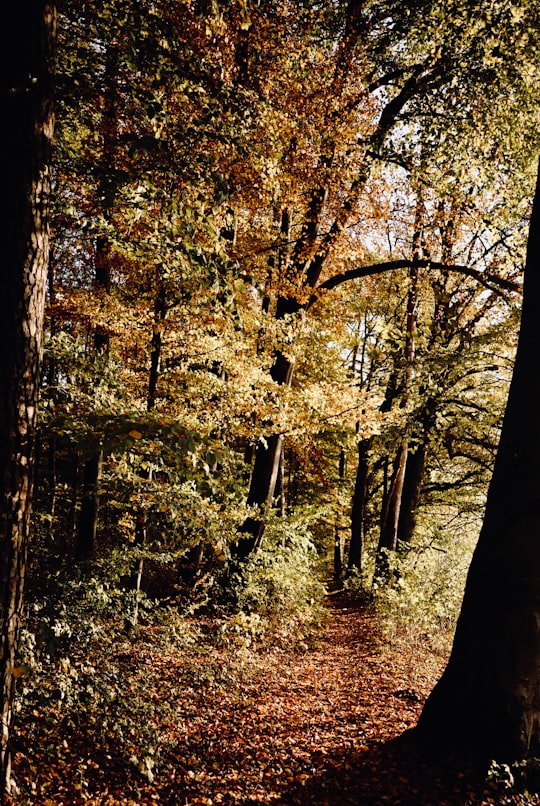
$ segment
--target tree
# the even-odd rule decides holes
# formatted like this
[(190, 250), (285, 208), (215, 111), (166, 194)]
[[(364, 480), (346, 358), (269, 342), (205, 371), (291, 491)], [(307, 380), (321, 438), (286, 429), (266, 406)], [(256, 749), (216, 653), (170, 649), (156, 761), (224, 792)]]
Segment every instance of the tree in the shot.
[[(309, 138), (290, 137), (290, 144), (282, 142), (282, 152), (295, 169), (286, 168), (286, 160), (276, 160), (280, 169), (273, 205), (287, 208), (295, 237), (280, 271), (275, 273), (272, 314), (283, 327), (289, 325), (289, 341), (275, 351), (269, 376), (276, 385), (291, 387), (296, 371), (294, 357), (295, 327), (310, 307), (309, 298), (344, 281), (379, 271), (377, 266), (364, 265), (356, 276), (352, 270), (338, 273), (347, 245), (369, 240), (360, 223), (384, 165), (394, 164), (408, 170), (418, 162), (418, 153), (426, 149), (434, 163), (447, 160), (449, 141), (464, 154), (469, 146), (480, 156), (474, 124), (482, 112), (495, 107), (500, 115), (501, 99), (509, 100), (508, 85), (513, 81), (509, 73), (501, 90), (495, 87), (493, 55), (488, 50), (493, 39), (493, 52), (501, 54), (500, 37), (508, 47), (507, 29), (514, 24), (512, 14), (499, 3), (479, 20), (470, 10), (455, 2), (397, 4), (390, 2), (383, 4), (343, 3), (331, 27), (326, 29), (326, 42), (332, 42), (325, 55), (325, 85), (317, 86), (315, 70), (307, 71), (313, 84), (305, 88), (306, 108), (315, 99), (326, 98), (322, 110), (314, 104), (312, 115), (319, 123), (316, 133), (311, 128)], [(271, 506), (284, 438), (271, 425), (258, 444), (247, 502), (259, 508), (259, 514), (245, 522), (245, 537), (238, 542), (237, 553), (243, 558), (260, 545), (264, 528), (264, 514)], [(300, 164), (305, 165), (302, 193), (290, 193), (290, 188), (299, 187), (284, 175), (300, 176)], [(380, 263), (381, 271), (410, 266), (411, 260)], [(431, 258), (417, 261), (417, 268), (434, 266)], [(442, 127), (447, 140), (441, 151), (439, 142)], [(290, 121), (294, 114), (284, 108), (279, 111)], [(394, 532), (396, 517), (387, 519)], [(472, 275), (482, 275), (473, 267), (467, 267)], [(402, 460), (398, 481), (404, 477)], [(298, 103), (291, 95), (287, 103)]]
[(53, 123), (52, 61), (55, 30), (55, 10), (52, 3), (26, 0), (6, 9), (2, 26), (3, 47), (4, 146), (2, 150), (2, 172), (6, 204), (2, 218), (3, 286), (0, 298), (0, 582), (0, 683), (2, 691), (2, 726), (0, 738), (0, 789), (3, 794), (13, 789), (10, 770), (10, 733), (15, 682), (17, 675), (17, 654), (32, 496), (38, 397), (41, 367), (43, 319), (49, 245), (50, 164)]
[(538, 538), (540, 523), (540, 426), (536, 409), (540, 393), (540, 329), (538, 315), (540, 303), (540, 173), (531, 215), (524, 281), (522, 317), (515, 365), (481, 532), (468, 575), (462, 607), (456, 630), (452, 652), (445, 671), (427, 701), (417, 726), (418, 734), (431, 745), (443, 750), (465, 750), (481, 757), (505, 762), (525, 759), (540, 753), (540, 697), (538, 683), (540, 668), (540, 557)]

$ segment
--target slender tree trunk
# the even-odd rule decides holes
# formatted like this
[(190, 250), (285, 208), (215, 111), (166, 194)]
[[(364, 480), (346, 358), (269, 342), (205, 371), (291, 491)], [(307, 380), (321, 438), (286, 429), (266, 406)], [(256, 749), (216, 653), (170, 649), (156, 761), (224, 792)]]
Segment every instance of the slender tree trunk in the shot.
[(255, 506), (259, 508), (260, 515), (247, 518), (243, 525), (242, 530), (246, 536), (239, 539), (234, 547), (234, 554), (237, 559), (244, 560), (259, 547), (264, 533), (265, 521), (271, 506), (279, 473), (283, 443), (283, 435), (277, 434), (266, 439), (265, 444), (258, 442), (247, 502), (248, 506)]
[(411, 542), (416, 526), (418, 509), (422, 485), (425, 472), (427, 448), (423, 443), (413, 451), (408, 452), (397, 529), (397, 546), (406, 545)]
[(503, 762), (540, 755), (540, 518), (540, 420), (538, 413), (540, 390), (540, 173), (531, 218), (526, 264), (521, 327), (515, 365), (481, 532), (468, 575), (461, 612), (448, 665), (425, 705), (416, 730), (431, 749), (442, 751), (465, 751), (486, 760), (491, 758)]
[[(265, 528), (265, 521), (273, 502), (279, 473), (284, 439), (283, 434), (274, 434), (263, 440), (259, 440), (256, 446), (254, 462), (247, 499), (247, 505), (257, 507), (260, 514), (246, 519), (241, 529), (246, 536), (239, 539), (233, 548), (233, 555), (239, 560), (243, 560), (259, 548)], [(295, 363), (278, 350), (271, 371), (271, 377), (278, 385), (291, 386)], [(281, 319), (288, 314), (295, 314), (302, 308), (296, 300), (280, 299), (275, 318)]]
[[(162, 349), (162, 327), (167, 314), (166, 288), (162, 277), (160, 278), (154, 306), (154, 324), (151, 345), (150, 370), (148, 379), (147, 402), (147, 412), (151, 412), (155, 408), (158, 382), (160, 373)], [(144, 568), (144, 559), (141, 555), (137, 560), (131, 573), (130, 580), (130, 587), (134, 594), (134, 601), (133, 608), (125, 623), (126, 629), (130, 630), (137, 629), (138, 623), (142, 580)], [(142, 508), (137, 512), (134, 545), (141, 547), (147, 542), (147, 512)], [(142, 471), (141, 475), (148, 480), (152, 480), (152, 470)]]
[(2, 693), (2, 717), (0, 733), (0, 796), (15, 790), (10, 767), (10, 739), (19, 625), (21, 616), (28, 535), (33, 491), (37, 408), (42, 358), (43, 318), (49, 248), (50, 159), (53, 124), (52, 60), (55, 31), (55, 11), (52, 3), (22, 1), (5, 6), (2, 19), (2, 76), (4, 115), (2, 158), (2, 177), (5, 202), (1, 219), (3, 268), (0, 301), (0, 682)]
[(336, 511), (335, 515), (334, 538), (334, 581), (340, 581), (343, 577), (343, 542), (341, 534), (341, 507), (340, 494), (342, 485), (346, 472), (346, 454), (345, 449), (341, 448), (339, 459), (338, 472), (339, 481)]
[(280, 459), (277, 479), (276, 481), (275, 498), (277, 511), (280, 517), (285, 517), (287, 508), (287, 499), (285, 483), (285, 460), (284, 451), (282, 450), (280, 457)]
[(399, 518), (401, 509), (402, 497), (408, 453), (408, 440), (403, 440), (398, 451), (388, 493), (385, 499), (385, 506), (378, 546), (375, 570), (375, 578), (379, 580), (389, 580), (390, 572), (389, 555), (397, 550), (397, 539)]
[[(398, 527), (402, 505), (404, 484), (409, 453), (409, 434), (407, 429), (399, 446), (389, 491), (386, 497), (378, 548), (375, 576), (382, 579), (388, 577), (388, 552), (396, 552), (398, 541)], [(401, 404), (403, 408), (407, 406), (410, 394), (410, 390), (413, 374), (413, 366), (415, 351), (415, 342), (417, 307), (417, 294), (418, 272), (417, 268), (411, 268), (409, 275), (410, 288), (407, 299), (407, 308), (404, 357), (406, 364), (402, 400)], [(418, 257), (417, 248), (414, 248), (414, 256)]]
[(85, 562), (93, 558), (95, 552), (100, 498), (103, 457), (103, 451), (99, 451), (85, 461), (83, 472), (83, 482), (82, 495), (75, 551), (75, 557), (78, 562)]
[(348, 558), (348, 571), (355, 569), (360, 572), (362, 568), (365, 525), (365, 509), (367, 494), (367, 485), (369, 465), (369, 453), (372, 443), (372, 439), (363, 439), (358, 441), (358, 460), (356, 473), (351, 516), (351, 534)]
[(343, 576), (343, 544), (340, 531), (338, 518), (337, 517), (334, 526), (334, 551), (333, 574), (334, 580), (337, 582), (341, 581)]
[(78, 451), (69, 456), (69, 463), (71, 472), (72, 488), (72, 502), (70, 510), (69, 523), (69, 533), (70, 547), (75, 549), (73, 553), (76, 553), (77, 539), (77, 534), (81, 496), (80, 473), (80, 456)]
[(48, 526), (49, 537), (52, 539), (54, 534), (54, 524), (56, 516), (57, 492), (57, 442), (54, 433), (49, 440), (48, 451), (48, 468), (47, 472), (48, 480), (48, 510), (47, 514), (49, 519)]
[(167, 312), (166, 294), (165, 283), (161, 277), (156, 295), (154, 313), (154, 326), (152, 335), (151, 350), (150, 368), (147, 397), (147, 412), (151, 411), (155, 408), (157, 387), (161, 367), (162, 337), (162, 328)]

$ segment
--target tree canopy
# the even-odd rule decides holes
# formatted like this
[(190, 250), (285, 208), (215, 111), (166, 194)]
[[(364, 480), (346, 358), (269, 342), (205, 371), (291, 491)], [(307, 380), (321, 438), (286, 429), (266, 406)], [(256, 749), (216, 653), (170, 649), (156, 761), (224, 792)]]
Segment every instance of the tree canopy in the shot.
[(478, 535), (513, 366), (538, 148), (540, 12), (534, 2), (498, 0), (478, 6), (464, 0), (349, 2), (306, 0), (137, 0), (76, 3), (59, 1), (51, 254), (48, 269), (33, 535), (29, 560), (28, 599), (38, 616), (27, 628), (35, 634), (73, 591), (107, 590), (128, 632), (136, 634), (142, 610), (153, 601), (191, 614), (207, 607), (270, 617), (272, 594), (287, 608), (283, 579), (296, 591), (296, 616), (309, 607), (322, 574), (390, 604), (420, 577), (438, 615), (448, 586), (448, 625), (455, 619), (464, 576), (454, 582), (454, 570), (465, 566)]

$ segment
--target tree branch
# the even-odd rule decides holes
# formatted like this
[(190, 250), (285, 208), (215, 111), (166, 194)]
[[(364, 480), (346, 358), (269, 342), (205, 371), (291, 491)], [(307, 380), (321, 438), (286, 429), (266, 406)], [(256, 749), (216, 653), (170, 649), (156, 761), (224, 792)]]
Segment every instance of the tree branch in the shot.
[(410, 259), (401, 259), (371, 265), (358, 267), (331, 277), (318, 286), (310, 301), (310, 305), (314, 302), (321, 290), (329, 290), (349, 281), (399, 269), (408, 269), (414, 266), (431, 269), (439, 271), (456, 273), (471, 277), (490, 290), (502, 296), (504, 291), (515, 293), (522, 293), (522, 286), (510, 280), (467, 266), (456, 264), (445, 264), (425, 259), (418, 259), (414, 261)]

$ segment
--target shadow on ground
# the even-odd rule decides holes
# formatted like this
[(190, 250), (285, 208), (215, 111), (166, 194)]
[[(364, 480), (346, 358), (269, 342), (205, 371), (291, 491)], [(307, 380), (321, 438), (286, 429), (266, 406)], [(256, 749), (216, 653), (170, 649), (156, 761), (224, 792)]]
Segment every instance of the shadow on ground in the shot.
[(359, 806), (399, 806), (485, 806), (489, 804), (501, 804), (540, 803), (540, 798), (524, 800), (518, 795), (506, 794), (495, 785), (485, 783), (472, 768), (467, 768), (455, 762), (432, 764), (423, 760), (413, 732), (411, 731), (390, 742), (380, 744), (361, 752), (355, 752), (327, 764), (324, 769), (314, 772), (312, 776), (283, 796), (279, 803), (302, 806), (345, 806), (350, 803)]

